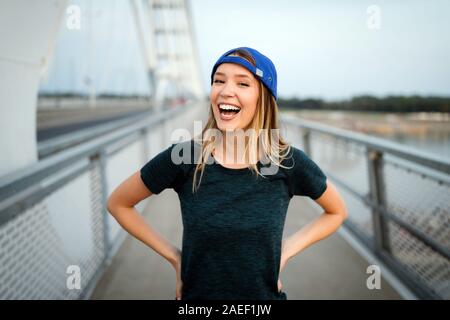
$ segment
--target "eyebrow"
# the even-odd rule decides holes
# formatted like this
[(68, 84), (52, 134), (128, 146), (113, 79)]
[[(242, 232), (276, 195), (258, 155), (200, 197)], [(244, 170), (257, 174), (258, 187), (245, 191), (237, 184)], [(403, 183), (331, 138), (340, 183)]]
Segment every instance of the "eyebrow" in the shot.
[[(235, 77), (247, 78), (251, 79), (250, 78), (248, 75), (244, 74), (239, 74), (235, 75)], [(225, 74), (221, 72), (216, 72), (215, 75), (224, 76), (225, 76)]]

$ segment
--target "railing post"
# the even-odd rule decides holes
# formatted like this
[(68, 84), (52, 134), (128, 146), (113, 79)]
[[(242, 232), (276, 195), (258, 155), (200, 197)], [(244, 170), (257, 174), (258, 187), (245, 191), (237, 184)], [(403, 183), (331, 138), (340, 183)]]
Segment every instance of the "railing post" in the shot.
[(142, 136), (143, 150), (142, 159), (142, 163), (144, 164), (148, 161), (150, 156), (151, 156), (149, 133), (149, 130), (145, 128), (140, 131), (140, 135)]
[(390, 253), (391, 251), (388, 226), (386, 219), (382, 215), (379, 207), (386, 207), (386, 199), (384, 181), (382, 168), (383, 158), (383, 152), (378, 151), (367, 148), (368, 173), (369, 181), (369, 190), (373, 206), (371, 207), (375, 242), (375, 247), (378, 252), (384, 251)]
[(168, 138), (169, 136), (170, 138), (168, 126), (168, 121), (167, 119), (163, 119), (161, 123), (161, 129), (160, 127), (161, 133), (161, 137), (162, 147), (165, 148), (167, 144)]
[(112, 240), (110, 234), (108, 219), (109, 215), (107, 208), (108, 193), (108, 189), (106, 167), (106, 163), (107, 155), (105, 150), (103, 150), (98, 154), (98, 158), (100, 167), (100, 173), (102, 196), (102, 202), (103, 224), (103, 236), (104, 244), (105, 256), (106, 262), (113, 257), (110, 256), (112, 247)]
[(311, 156), (310, 131), (309, 129), (300, 129), (300, 132), (302, 137), (303, 147), (303, 151), (309, 156)]

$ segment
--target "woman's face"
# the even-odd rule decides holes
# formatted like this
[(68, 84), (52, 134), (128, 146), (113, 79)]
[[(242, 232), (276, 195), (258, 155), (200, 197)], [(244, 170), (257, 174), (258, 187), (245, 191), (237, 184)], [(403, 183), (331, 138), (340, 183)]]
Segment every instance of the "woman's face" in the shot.
[(217, 69), (214, 75), (210, 93), (210, 99), (214, 114), (219, 130), (226, 131), (233, 131), (237, 129), (246, 129), (252, 121), (256, 110), (259, 93), (259, 83), (252, 73), (245, 68), (237, 64), (229, 63), (222, 63)]

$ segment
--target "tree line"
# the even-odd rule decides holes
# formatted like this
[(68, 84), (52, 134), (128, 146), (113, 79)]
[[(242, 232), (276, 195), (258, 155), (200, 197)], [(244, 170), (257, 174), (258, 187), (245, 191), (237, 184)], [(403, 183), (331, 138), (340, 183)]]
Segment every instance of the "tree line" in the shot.
[(321, 99), (303, 99), (295, 98), (287, 99), (279, 98), (278, 103), (280, 109), (295, 109), (330, 110), (353, 111), (388, 112), (437, 112), (450, 113), (450, 97), (422, 96), (389, 96), (380, 98), (374, 96), (365, 95), (354, 97), (348, 100), (338, 101), (325, 101)]

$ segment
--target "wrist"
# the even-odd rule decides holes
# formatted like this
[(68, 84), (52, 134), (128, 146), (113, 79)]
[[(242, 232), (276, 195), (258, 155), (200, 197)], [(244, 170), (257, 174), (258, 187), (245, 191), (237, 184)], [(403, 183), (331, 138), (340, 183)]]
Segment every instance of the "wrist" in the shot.
[(174, 249), (172, 253), (167, 259), (172, 266), (176, 269), (181, 265), (181, 252), (178, 248), (174, 248)]
[(282, 251), (281, 255), (284, 262), (286, 262), (291, 259), (293, 255), (291, 251), (290, 239), (288, 238), (284, 240), (283, 239), (282, 246)]

